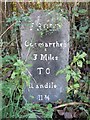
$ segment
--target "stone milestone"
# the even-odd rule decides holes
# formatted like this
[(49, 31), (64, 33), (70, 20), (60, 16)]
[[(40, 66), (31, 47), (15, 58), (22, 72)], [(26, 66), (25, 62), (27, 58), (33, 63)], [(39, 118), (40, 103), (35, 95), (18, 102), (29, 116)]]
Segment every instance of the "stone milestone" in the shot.
[(25, 22), (22, 23), (21, 28), (21, 40), (22, 44), (21, 45), (22, 49), (21, 52), (21, 56), (24, 61), (29, 64), (32, 64), (32, 67), (28, 68), (29, 74), (30, 75), (31, 75), (30, 85), (28, 87), (25, 83), (24, 91), (23, 89), (24, 93), (23, 94), (25, 99), (29, 102), (36, 102), (34, 103), (41, 102), (45, 103), (50, 102), (54, 102), (60, 99), (63, 100), (66, 98), (66, 91), (67, 83), (65, 77), (65, 75), (63, 74), (56, 76), (56, 72), (59, 70), (63, 69), (68, 65), (69, 53), (69, 23), (67, 19), (63, 17), (59, 14), (53, 11), (48, 11), (36, 10), (38, 11), (34, 11), (30, 16), (30, 21), (25, 23)]

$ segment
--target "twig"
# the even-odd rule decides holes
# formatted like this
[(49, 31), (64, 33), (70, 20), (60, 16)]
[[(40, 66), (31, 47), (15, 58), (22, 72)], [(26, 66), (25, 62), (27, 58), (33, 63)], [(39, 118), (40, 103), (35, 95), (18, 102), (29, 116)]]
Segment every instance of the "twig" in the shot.
[(16, 0), (16, 2), (19, 6), (22, 11), (24, 12), (25, 11), (18, 1), (19, 0)]
[(1, 39), (3, 35), (13, 26), (15, 26), (13, 25), (17, 23), (15, 22), (9, 26), (1, 35), (0, 37)]
[(30, 71), (26, 68), (27, 72), (28, 72), (30, 76), (30, 78), (31, 76), (34, 81), (36, 84), (36, 81), (34, 77), (32, 75)]
[(90, 105), (85, 103), (77, 102), (71, 102), (73, 103), (68, 103), (62, 104), (58, 106), (54, 107), (54, 110), (67, 106), (71, 106), (78, 105), (84, 105), (88, 107), (90, 107)]
[(1, 23), (5, 21), (0, 21), (0, 23)]
[(4, 16), (6, 18), (5, 14), (2, 9), (1, 7), (0, 10)]
[(18, 43), (17, 36), (16, 34), (16, 42), (18, 54), (18, 55), (20, 59), (20, 52)]
[(26, 62), (30, 53), (30, 47), (29, 47), (26, 57), (25, 62)]
[(2, 51), (4, 51), (11, 43), (15, 41), (16, 40), (13, 40), (8, 43), (7, 44), (3, 49)]
[[(32, 48), (29, 47), (26, 57), (25, 62), (27, 62), (28, 57), (30, 53), (30, 49)], [(27, 68), (27, 71), (34, 81), (36, 84), (36, 81), (34, 77), (33, 77), (31, 73)]]

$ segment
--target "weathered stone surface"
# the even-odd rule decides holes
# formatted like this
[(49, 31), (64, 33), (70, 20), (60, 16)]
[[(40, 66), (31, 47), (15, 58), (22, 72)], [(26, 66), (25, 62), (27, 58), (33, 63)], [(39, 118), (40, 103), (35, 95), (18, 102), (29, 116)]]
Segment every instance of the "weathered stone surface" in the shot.
[[(49, 102), (53, 102), (60, 99), (63, 100), (65, 99), (66, 95), (66, 89), (67, 83), (65, 77), (65, 75), (61, 74), (63, 75), (56, 76), (56, 72), (61, 69), (65, 68), (66, 65), (68, 65), (69, 51), (69, 22), (64, 18), (59, 16), (57, 13), (53, 12), (51, 14), (47, 14), (47, 12), (42, 11), (38, 10), (31, 14), (31, 17), (30, 15), (32, 25), (27, 23), (23, 23), (21, 27), (21, 33), (22, 49), (21, 53), (22, 59), (26, 61), (26, 63), (32, 64), (32, 66), (29, 70), (32, 76), (32, 78), (29, 86), (28, 88), (25, 84), (24, 95), (24, 96), (27, 101), (38, 102), (45, 102), (43, 103)], [(60, 24), (61, 21), (61, 25), (59, 28), (58, 24)], [(45, 25), (46, 23), (46, 27), (45, 29)], [(34, 98), (30, 97), (33, 96)], [(43, 32), (43, 36), (42, 34)]]

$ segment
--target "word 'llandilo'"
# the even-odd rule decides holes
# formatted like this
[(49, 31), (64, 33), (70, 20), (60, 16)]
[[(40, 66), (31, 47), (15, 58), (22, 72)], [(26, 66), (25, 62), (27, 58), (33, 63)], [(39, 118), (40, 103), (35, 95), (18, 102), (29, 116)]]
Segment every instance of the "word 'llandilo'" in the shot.
[(55, 90), (57, 87), (56, 83), (55, 85), (54, 82), (49, 82), (48, 84), (48, 82), (44, 84), (36, 84), (36, 85), (32, 83), (30, 84), (29, 88), (34, 89), (34, 88), (39, 89), (44, 89), (42, 88), (47, 89), (49, 89), (47, 88), (52, 89), (54, 88)]

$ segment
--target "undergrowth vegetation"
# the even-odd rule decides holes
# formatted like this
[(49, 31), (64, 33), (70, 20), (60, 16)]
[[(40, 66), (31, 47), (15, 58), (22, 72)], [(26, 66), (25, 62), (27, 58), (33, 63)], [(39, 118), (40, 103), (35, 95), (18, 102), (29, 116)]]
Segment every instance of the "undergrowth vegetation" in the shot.
[[(20, 27), (22, 22), (29, 22), (30, 20), (30, 14), (36, 9), (29, 9), (25, 11), (18, 11), (18, 12), (14, 10), (13, 11), (8, 17), (6, 17), (3, 27), (6, 28), (6, 31), (2, 32), (0, 38), (2, 46), (2, 72), (0, 72), (0, 77), (2, 77), (2, 81), (0, 81), (0, 92), (2, 99), (2, 105), (0, 109), (0, 111), (2, 114), (2, 118), (33, 118), (37, 119), (38, 118), (43, 119), (41, 118), (48, 120), (49, 118), (53, 119), (57, 119), (60, 117), (64, 116), (65, 119), (76, 119), (78, 120), (80, 117), (88, 120), (90, 119), (90, 110), (89, 106), (90, 100), (90, 68), (89, 49), (90, 45), (89, 40), (89, 16), (88, 3), (84, 3), (84, 5), (79, 3), (76, 4), (78, 5), (71, 4), (67, 4), (66, 10), (64, 5), (60, 3), (58, 5), (56, 4), (50, 9), (48, 10), (54, 10), (59, 13), (70, 21), (70, 55), (69, 64), (65, 69), (58, 71), (56, 71), (56, 75), (63, 74), (63, 72), (66, 76), (66, 79), (68, 83), (67, 94), (67, 100), (65, 101), (58, 101), (55, 103), (49, 103), (45, 105), (40, 104), (38, 103), (36, 104), (30, 103), (24, 98), (23, 93), (25, 82), (27, 86), (31, 83), (30, 82), (31, 74), (27, 75), (25, 71), (29, 72), (27, 68), (33, 66), (30, 64), (26, 64), (23, 60), (22, 62), (20, 52), (21, 52), (20, 37)], [(61, 105), (59, 109), (59, 110), (54, 107)], [(42, 30), (40, 34), (43, 35), (43, 30)], [(37, 9), (39, 7), (38, 3), (37, 5)], [(16, 7), (15, 5), (14, 8)], [(7, 36), (6, 34), (7, 31)]]

